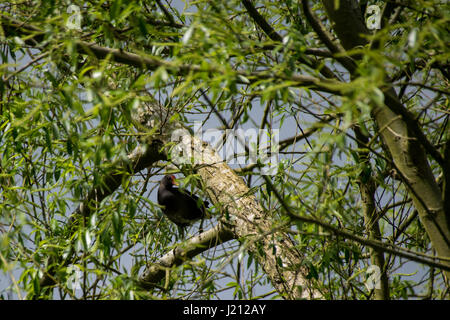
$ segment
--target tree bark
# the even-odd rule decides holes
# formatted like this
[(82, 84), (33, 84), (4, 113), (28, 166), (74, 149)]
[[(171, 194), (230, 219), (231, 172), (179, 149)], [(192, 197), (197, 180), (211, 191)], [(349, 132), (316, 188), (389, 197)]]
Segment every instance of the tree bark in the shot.
[[(243, 179), (236, 174), (211, 146), (197, 137), (192, 135), (178, 123), (174, 122), (161, 124), (160, 119), (160, 109), (147, 105), (138, 110), (136, 119), (141, 125), (150, 129), (156, 126), (161, 126), (161, 135), (157, 137), (165, 143), (177, 142), (179, 147), (187, 153), (187, 158), (195, 160), (195, 168), (212, 203), (220, 208), (222, 220), (228, 225), (234, 236), (249, 253), (253, 255), (265, 272), (276, 290), (286, 299), (317, 299), (322, 298), (322, 294), (313, 288), (311, 280), (305, 279), (309, 271), (302, 264), (303, 256), (296, 248), (289, 235), (275, 229), (272, 223), (247, 186)], [(183, 164), (181, 158), (171, 155), (171, 161), (179, 166)], [(170, 119), (170, 115), (163, 118)]]
[[(363, 206), (364, 220), (364, 224), (366, 228), (369, 239), (374, 240), (382, 241), (381, 233), (378, 220), (378, 214), (375, 202), (375, 194), (377, 186), (375, 179), (373, 178), (368, 151), (366, 148), (368, 143), (368, 137), (363, 134), (358, 126), (355, 126), (354, 130), (360, 152), (359, 150), (359, 163), (364, 166), (359, 178), (359, 187)], [(387, 272), (387, 268), (383, 251), (370, 248), (370, 257), (372, 265), (376, 265), (380, 271), (380, 278), (374, 289), (375, 299), (380, 300), (389, 300), (389, 281)]]
[(190, 239), (181, 245), (176, 247), (162, 257), (155, 263), (148, 264), (147, 268), (140, 278), (140, 284), (143, 288), (148, 289), (152, 288), (162, 280), (170, 268), (178, 266), (182, 264), (187, 260), (190, 259), (203, 252), (230, 240), (234, 239), (234, 235), (222, 222), (212, 228)]

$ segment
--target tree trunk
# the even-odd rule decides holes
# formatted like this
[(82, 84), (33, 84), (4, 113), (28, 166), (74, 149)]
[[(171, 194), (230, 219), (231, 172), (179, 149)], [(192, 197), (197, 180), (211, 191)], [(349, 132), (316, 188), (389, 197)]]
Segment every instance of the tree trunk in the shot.
[[(425, 148), (429, 149), (417, 129), (418, 125), (411, 120), (405, 107), (400, 103), (394, 89), (384, 89), (385, 105), (373, 107), (372, 116), (380, 129), (383, 140), (390, 152), (394, 163), (412, 198), (415, 207), (418, 211), (420, 220), (424, 227), (439, 257), (450, 258), (450, 228), (445, 214), (442, 194), (437, 184), (427, 159)], [(328, 16), (333, 25), (334, 30), (345, 49), (350, 50), (360, 46), (364, 46), (368, 44), (367, 40), (362, 35), (370, 35), (363, 21), (358, 2), (354, 0), (339, 0), (339, 6), (335, 7), (336, 0), (322, 0)], [(442, 262), (450, 265), (447, 260)], [(447, 280), (450, 273), (446, 272)]]

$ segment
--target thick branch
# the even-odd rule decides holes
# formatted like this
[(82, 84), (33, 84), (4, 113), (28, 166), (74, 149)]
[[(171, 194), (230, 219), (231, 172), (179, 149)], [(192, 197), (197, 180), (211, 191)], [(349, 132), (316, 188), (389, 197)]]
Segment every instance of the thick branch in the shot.
[[(140, 146), (136, 147), (126, 160), (120, 160), (115, 163), (106, 174), (101, 177), (99, 185), (93, 186), (87, 197), (83, 201), (75, 210), (72, 214), (69, 220), (69, 224), (72, 229), (77, 219), (83, 217), (85, 218), (90, 216), (101, 201), (114, 192), (121, 184), (125, 178), (129, 178), (133, 174), (140, 171), (158, 161), (165, 158), (159, 151), (161, 147), (159, 141), (154, 141), (151, 145), (144, 147)], [(64, 260), (61, 255), (58, 260), (53, 261), (49, 263), (52, 267), (45, 271), (40, 281), (40, 287), (43, 288), (54, 285), (54, 276), (57, 268), (71, 263), (71, 260), (73, 252), (71, 251)], [(73, 238), (69, 236), (68, 238)]]
[(253, 5), (251, 1), (252, 0), (242, 0), (242, 3), (251, 17), (258, 26), (268, 35), (270, 39), (276, 42), (282, 42), (282, 38), (262, 16)]
[[(318, 225), (336, 235), (370, 247), (377, 250), (388, 253), (430, 266), (440, 268), (445, 271), (450, 271), (450, 263), (449, 265), (450, 258), (446, 256), (442, 257), (435, 256), (431, 256), (405, 249), (396, 247), (392, 244), (388, 243), (384, 243), (373, 239), (366, 239), (344, 229), (336, 227), (328, 223), (309, 216), (302, 216), (294, 213), (288, 205), (284, 201), (284, 200), (272, 183), (268, 177), (264, 176), (265, 180), (289, 217), (294, 220), (300, 221), (306, 223), (310, 223)], [(443, 261), (441, 263), (437, 260)]]
[[(332, 53), (339, 54), (343, 55), (345, 51), (340, 44), (333, 42), (332, 37), (325, 27), (317, 17), (315, 17), (309, 5), (309, 0), (302, 0), (303, 9), (304, 13), (309, 23), (316, 33), (320, 39)], [(350, 73), (354, 72), (356, 68), (355, 64), (350, 57), (344, 55), (340, 57), (336, 58)]]
[[(266, 20), (258, 11), (254, 6), (251, 0), (242, 0), (242, 3), (253, 20), (264, 32), (272, 41), (281, 43), (283, 39), (272, 27)], [(328, 78), (337, 79), (336, 75), (326, 66), (321, 66), (320, 70), (321, 74)], [(300, 57), (297, 59), (301, 62), (314, 67), (319, 67), (318, 63), (314, 62), (315, 61), (310, 61), (302, 57)]]
[[(399, 102), (395, 92), (392, 88), (382, 88), (385, 95), (385, 105), (373, 107), (372, 116), (379, 128), (382, 128), (381, 135), (391, 154), (395, 165), (398, 169), (407, 187), (415, 206), (418, 211), (420, 219), (425, 228), (434, 248), (440, 257), (450, 257), (450, 229), (448, 219), (445, 214), (443, 201), (441, 192), (436, 182), (424, 149), (443, 167), (444, 162), (442, 156), (428, 140), (410, 112)], [(335, 7), (336, 2), (332, 0), (323, 0), (324, 6), (336, 33), (345, 49), (350, 50), (360, 46), (364, 46), (368, 44), (364, 36), (369, 34), (358, 10), (358, 3), (354, 0), (341, 0), (338, 7)], [(450, 272), (447, 272), (447, 277), (450, 276)], [(391, 81), (386, 78), (387, 83)]]
[[(193, 64), (179, 64), (161, 59), (146, 57), (118, 49), (103, 47), (96, 44), (79, 40), (75, 40), (75, 44), (82, 53), (94, 56), (98, 59), (110, 59), (111, 61), (149, 70), (155, 70), (163, 66), (168, 72), (174, 75), (187, 75), (193, 72), (215, 74), (222, 74), (226, 73), (224, 69), (218, 67), (208, 66), (207, 68)], [(283, 74), (275, 74), (270, 71), (264, 71), (250, 72), (235, 70), (235, 82), (241, 84), (247, 84), (256, 82), (262, 80), (291, 81), (293, 87), (308, 87), (319, 91), (338, 94), (340, 91), (339, 87), (341, 82), (327, 79), (321, 79), (311, 76), (297, 75), (287, 76)], [(28, 25), (6, 16), (0, 15), (4, 29), (28, 36), (25, 42), (29, 45), (39, 48), (39, 44), (43, 41), (43, 31), (33, 26)], [(35, 35), (30, 37), (30, 33)]]
[[(444, 161), (445, 165), (443, 169), (444, 178), (442, 191), (443, 197), (445, 214), (447, 218), (447, 223), (450, 224), (450, 125), (450, 121), (447, 121), (446, 127), (447, 133), (446, 138), (447, 140), (444, 147)], [(450, 225), (448, 226), (450, 229)]]
[(223, 223), (218, 223), (216, 226), (192, 238), (173, 249), (162, 257), (155, 263), (148, 264), (147, 268), (140, 278), (140, 285), (144, 288), (151, 289), (163, 279), (168, 269), (178, 266), (193, 258), (193, 257), (230, 240), (234, 239), (234, 235)]
[(92, 212), (92, 208), (97, 204), (110, 195), (122, 184), (123, 180), (128, 178), (132, 175), (150, 166), (160, 160), (164, 160), (165, 156), (161, 153), (159, 151), (162, 145), (159, 141), (154, 141), (153, 143), (144, 147), (140, 146), (136, 147), (126, 160), (121, 160), (112, 165), (108, 173), (102, 176), (100, 181), (97, 185), (93, 187), (84, 201), (78, 207), (72, 215), (77, 216), (89, 217)]
[[(302, 263), (303, 259), (303, 254), (297, 250), (289, 235), (273, 229), (272, 223), (246, 184), (209, 145), (196, 136), (191, 136), (188, 130), (182, 128), (180, 124), (173, 122), (161, 127), (165, 143), (171, 142), (171, 136), (177, 136), (178, 147), (180, 147), (187, 159), (194, 159), (194, 167), (201, 178), (202, 184), (213, 204), (220, 208), (223, 218), (230, 227), (234, 235), (248, 251), (252, 253), (267, 275), (273, 285), (280, 294), (289, 299), (308, 298), (322, 298), (322, 294), (312, 287), (312, 280), (306, 278), (308, 272)], [(145, 127), (158, 122), (158, 114), (150, 107), (137, 110), (137, 120)], [(186, 164), (186, 158), (171, 156), (172, 162), (178, 165)], [(260, 237), (261, 233), (268, 236)], [(152, 275), (158, 271), (151, 271)]]
[[(378, 217), (379, 217), (376, 207), (375, 200), (375, 192), (377, 188), (376, 182), (372, 175), (371, 166), (369, 156), (369, 152), (367, 148), (369, 141), (368, 137), (362, 133), (359, 126), (354, 126), (354, 130), (359, 150), (358, 152), (360, 165), (369, 167), (362, 171), (359, 177), (359, 186), (363, 208), (365, 227), (367, 231), (369, 239), (381, 241), (382, 237), (379, 225)], [(387, 272), (387, 268), (385, 264), (385, 259), (383, 251), (371, 249), (370, 252), (371, 260), (372, 264), (376, 265), (381, 270), (380, 285), (379, 289), (375, 288), (375, 298), (378, 300), (389, 300), (389, 282)]]

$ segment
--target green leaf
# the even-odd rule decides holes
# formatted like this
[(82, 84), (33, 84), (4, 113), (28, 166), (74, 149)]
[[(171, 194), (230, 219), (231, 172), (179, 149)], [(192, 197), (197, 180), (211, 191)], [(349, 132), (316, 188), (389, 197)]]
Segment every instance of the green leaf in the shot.
[(110, 7), (109, 14), (111, 22), (112, 21), (117, 19), (119, 15), (121, 9), (122, 1), (123, 0), (114, 0), (111, 6)]
[(38, 296), (40, 292), (40, 280), (39, 275), (38, 277), (39, 272), (36, 272), (33, 278), (33, 291), (36, 296)]

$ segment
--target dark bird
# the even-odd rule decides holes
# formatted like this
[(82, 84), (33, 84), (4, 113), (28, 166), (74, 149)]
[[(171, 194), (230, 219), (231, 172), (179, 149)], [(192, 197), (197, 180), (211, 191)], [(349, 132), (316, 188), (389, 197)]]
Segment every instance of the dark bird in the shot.
[(206, 208), (209, 204), (205, 201), (203, 201), (203, 205), (198, 201), (199, 197), (195, 195), (191, 195), (184, 191), (173, 186), (177, 185), (175, 176), (171, 175), (165, 175), (160, 183), (157, 196), (158, 204), (164, 206), (163, 213), (173, 222), (178, 226), (182, 234), (183, 229), (197, 220), (205, 218), (206, 212)]

